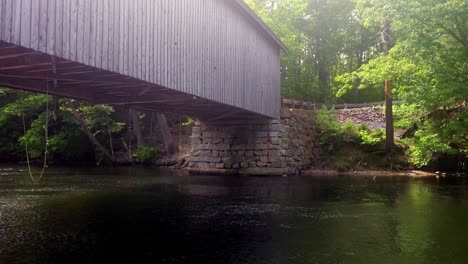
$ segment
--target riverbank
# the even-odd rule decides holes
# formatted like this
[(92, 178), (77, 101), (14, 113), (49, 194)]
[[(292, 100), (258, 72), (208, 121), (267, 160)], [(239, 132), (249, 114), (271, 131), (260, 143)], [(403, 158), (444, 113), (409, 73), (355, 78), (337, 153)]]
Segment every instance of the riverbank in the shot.
[[(371, 170), (341, 171), (330, 169), (312, 169), (303, 172), (304, 176), (354, 176), (362, 177), (360, 176), (367, 177), (395, 177), (393, 176), (402, 177), (420, 178), (427, 177), (436, 177), (440, 174), (434, 172), (430, 172), (417, 170), (391, 171), (393, 170)], [(442, 173), (445, 175), (447, 173)]]
[(227, 169), (213, 169), (207, 168), (203, 169), (197, 168), (188, 168), (183, 170), (185, 170), (191, 175), (222, 175), (226, 176), (228, 175), (235, 176), (233, 175), (260, 177), (283, 177), (297, 175), (308, 177), (339, 176), (371, 177), (405, 177), (416, 178), (435, 177), (452, 175), (459, 176), (463, 176), (465, 175), (460, 173), (438, 172), (433, 172), (417, 170), (379, 170), (375, 169), (371, 170), (359, 170), (341, 171), (333, 169), (309, 169), (301, 172), (297, 171), (296, 172), (286, 171), (285, 169), (265, 168), (249, 168), (237, 170)]

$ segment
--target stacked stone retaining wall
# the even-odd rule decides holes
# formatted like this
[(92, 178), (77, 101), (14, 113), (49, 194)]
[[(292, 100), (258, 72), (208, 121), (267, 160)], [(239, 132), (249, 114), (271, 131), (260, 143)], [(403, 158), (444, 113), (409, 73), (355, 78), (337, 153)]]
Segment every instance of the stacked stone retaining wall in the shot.
[(192, 147), (189, 169), (192, 173), (238, 174), (259, 175), (281, 175), (296, 174), (312, 165), (318, 154), (318, 142), (313, 113), (300, 110), (291, 111), (283, 109), (280, 120), (256, 121), (223, 121), (207, 123), (197, 121), (192, 130), (192, 135), (191, 139)]

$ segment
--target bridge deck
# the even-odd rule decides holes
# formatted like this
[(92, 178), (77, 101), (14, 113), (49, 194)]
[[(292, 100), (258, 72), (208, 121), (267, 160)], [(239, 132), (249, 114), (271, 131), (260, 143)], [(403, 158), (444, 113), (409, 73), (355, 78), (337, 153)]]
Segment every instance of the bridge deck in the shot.
[(67, 60), (8, 43), (0, 41), (0, 86), (42, 93), (48, 92), (52, 95), (85, 100), (93, 104), (123, 105), (142, 110), (188, 115), (189, 116), (206, 120), (214, 120), (226, 118), (241, 119), (264, 119), (265, 116), (232, 106), (209, 100), (131, 77)]
[(5, 86), (43, 92), (52, 79), (58, 87), (49, 87), (51, 94), (83, 99), (99, 104), (128, 104), (135, 108), (178, 113), (205, 119), (228, 117), (257, 118), (278, 118), (280, 111), (280, 52), (286, 48), (241, 0), (68, 0), (0, 0), (0, 83)]

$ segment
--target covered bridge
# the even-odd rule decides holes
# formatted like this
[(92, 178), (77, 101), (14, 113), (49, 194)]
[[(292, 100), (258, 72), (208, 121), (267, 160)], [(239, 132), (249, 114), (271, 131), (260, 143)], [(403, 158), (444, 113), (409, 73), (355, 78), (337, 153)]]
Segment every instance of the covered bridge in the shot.
[(206, 120), (229, 118), (278, 118), (280, 111), (280, 52), (286, 48), (264, 23), (240, 0), (0, 0), (0, 86), (52, 94), (85, 100), (95, 104), (127, 105), (135, 109), (182, 114)]

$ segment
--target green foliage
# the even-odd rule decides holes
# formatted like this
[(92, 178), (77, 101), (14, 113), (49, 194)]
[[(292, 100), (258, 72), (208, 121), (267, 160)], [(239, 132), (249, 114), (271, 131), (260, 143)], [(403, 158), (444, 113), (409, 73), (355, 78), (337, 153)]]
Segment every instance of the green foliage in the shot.
[(187, 121), (182, 123), (182, 126), (189, 126), (194, 124), (195, 122), (195, 120), (191, 118), (187, 118)]
[(336, 119), (336, 113), (334, 110), (324, 109), (316, 110), (316, 120), (318, 129), (320, 132), (320, 139), (326, 148), (327, 151), (332, 151), (344, 145), (367, 146), (376, 146), (383, 142), (384, 138), (384, 134), (383, 130), (371, 130), (365, 125), (357, 125), (351, 122), (348, 122), (344, 124), (339, 123)]
[[(44, 95), (34, 95), (23, 93), (24, 94), (19, 93), (19, 94), (11, 99), (4, 105), (0, 109), (0, 126), (5, 124), (12, 118), (17, 117), (21, 117), (23, 113), (26, 115), (31, 114), (35, 114), (39, 109), (44, 108), (45, 104), (50, 98)], [(0, 93), (0, 97), (8, 95), (7, 91), (11, 90), (1, 89), (5, 92)]]
[(42, 157), (43, 153), (45, 149), (45, 132), (44, 128), (46, 121), (46, 113), (42, 113), (39, 117), (32, 122), (31, 127), (27, 131), (25, 135), (19, 140), (24, 147), (27, 143), (30, 158), (35, 159)]
[(359, 131), (359, 135), (361, 140), (361, 144), (365, 145), (374, 146), (375, 146), (383, 142), (385, 138), (385, 131), (382, 129), (377, 129), (372, 131), (368, 129), (362, 129), (360, 130)]
[(391, 80), (393, 84), (394, 97), (403, 100), (405, 104), (395, 109), (396, 128), (413, 129), (412, 137), (405, 139), (412, 162), (421, 167), (429, 165), (439, 158), (446, 155), (459, 155), (466, 158), (467, 116), (466, 103), (468, 96), (468, 33), (468, 5), (467, 1), (453, 0), (444, 1), (434, 0), (418, 0), (404, 1), (382, 0), (357, 0), (356, 10), (362, 14), (364, 27), (372, 27), (381, 25), (386, 21), (390, 23), (392, 28), (393, 47), (387, 56), (378, 55), (357, 69), (343, 74), (337, 77), (335, 90), (338, 96), (344, 96), (357, 87), (361, 89), (373, 89), (377, 86), (383, 87), (383, 80)]
[[(27, 142), (30, 156), (33, 160), (43, 158), (45, 143), (45, 134), (44, 127), (46, 123), (46, 102), (49, 101), (49, 140), (48, 144), (49, 158), (58, 161), (74, 162), (81, 161), (94, 161), (95, 151), (93, 146), (82, 132), (75, 118), (71, 113), (65, 100), (59, 100), (44, 95), (34, 94), (7, 89), (0, 89), (0, 144), (0, 159), (5, 161), (20, 160), (25, 158), (25, 146)], [(78, 109), (83, 115), (86, 123), (97, 136), (101, 135), (100, 140), (107, 144), (112, 133), (118, 133), (123, 130), (125, 123), (116, 121), (113, 115), (114, 111), (112, 107), (106, 106), (90, 106), (83, 104)], [(26, 133), (23, 132), (22, 114), (25, 116)]]
[(407, 166), (404, 153), (398, 147), (396, 153), (392, 154), (393, 164), (389, 160), (384, 148), (385, 133), (383, 129), (371, 129), (366, 125), (358, 125), (350, 122), (343, 124), (339, 123), (336, 118), (336, 114), (335, 110), (321, 109), (316, 112), (316, 120), (320, 138), (322, 153), (325, 159), (325, 166), (331, 167), (340, 170), (345, 171), (358, 168), (376, 168), (380, 169), (392, 166)]
[[(383, 101), (383, 80), (392, 80), (394, 99), (403, 100), (404, 104), (395, 107), (395, 128), (409, 130), (408, 136), (404, 141), (412, 161), (419, 166), (428, 166), (441, 156), (454, 155), (467, 157), (467, 114), (466, 103), (468, 99), (468, 2), (464, 0), (324, 0), (245, 0), (285, 43), (290, 51), (281, 55), (281, 87), (283, 96), (323, 103), (352, 103)], [(23, 155), (25, 141), (30, 145), (32, 156), (39, 158), (43, 154), (44, 142), (45, 102), (54, 103), (51, 119), (49, 148), (51, 155), (68, 159), (78, 159), (89, 156), (93, 147), (80, 131), (75, 118), (70, 112), (66, 103), (43, 95), (31, 94), (0, 88), (0, 155), (2, 159)], [(367, 151), (378, 148), (384, 136), (382, 130), (373, 130), (348, 123), (343, 125), (335, 121), (333, 110), (319, 110), (317, 117), (324, 149), (331, 155), (336, 154), (343, 157), (340, 167), (351, 164), (346, 151), (340, 152), (344, 146)], [(125, 124), (118, 119), (113, 107), (107, 106), (94, 106), (78, 103), (78, 112), (82, 115), (89, 130), (105, 145), (111, 147), (113, 137), (121, 141)], [(384, 57), (379, 33), (384, 22), (390, 23), (392, 30), (392, 47), (388, 55)], [(27, 134), (23, 135), (21, 117), (23, 111), (26, 118)]]
[(146, 146), (140, 146), (134, 155), (134, 160), (138, 163), (145, 164), (150, 165), (148, 164), (153, 164), (157, 159), (161, 158), (162, 154), (160, 150), (154, 147)]
[(421, 107), (419, 107), (415, 104), (398, 104), (400, 105), (395, 105), (393, 106), (394, 114), (394, 127), (400, 129), (409, 129), (411, 128), (423, 118), (427, 113), (424, 112)]
[[(247, 0), (247, 2), (273, 30), (282, 40), (290, 51), (282, 54), (281, 63), (281, 72), (282, 92), (283, 96), (318, 102), (335, 102), (332, 86), (334, 77), (343, 73), (354, 70), (374, 56), (375, 36), (379, 28), (365, 28), (360, 23), (360, 15), (354, 12), (355, 4), (354, 0), (281, 0), (277, 1), (259, 0)], [(349, 100), (358, 102), (366, 99), (368, 91), (358, 91), (351, 96), (347, 96)], [(383, 96), (372, 93), (372, 100), (380, 100)]]
[(428, 166), (439, 158), (448, 155), (458, 156), (463, 159), (468, 157), (468, 112), (466, 108), (462, 108), (450, 111), (439, 110), (430, 114), (422, 121), (418, 123), (419, 129), (415, 132), (414, 136), (405, 140), (409, 147), (408, 152), (413, 163), (420, 167)]
[[(78, 108), (78, 110), (84, 117), (84, 119), (90, 130), (95, 130), (95, 134), (103, 133), (117, 133), (122, 131), (126, 124), (122, 122), (118, 122), (112, 118), (112, 114), (113, 114), (115, 110), (112, 106), (103, 105), (99, 105), (91, 106), (85, 104), (81, 104)], [(69, 111), (68, 106), (63, 106), (61, 110)]]

